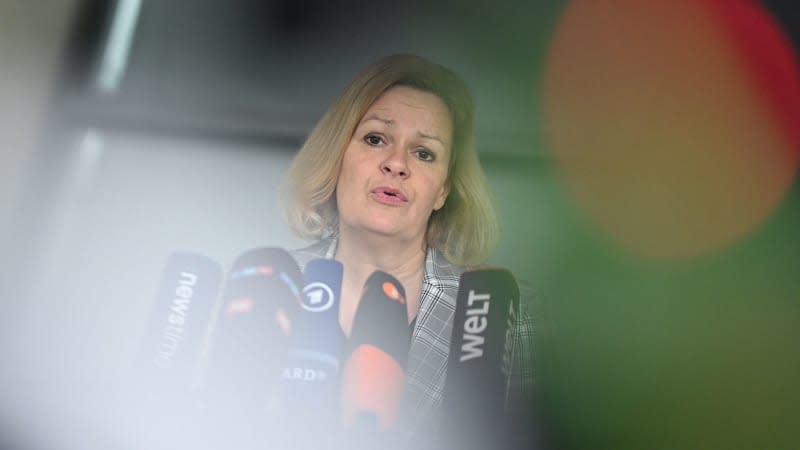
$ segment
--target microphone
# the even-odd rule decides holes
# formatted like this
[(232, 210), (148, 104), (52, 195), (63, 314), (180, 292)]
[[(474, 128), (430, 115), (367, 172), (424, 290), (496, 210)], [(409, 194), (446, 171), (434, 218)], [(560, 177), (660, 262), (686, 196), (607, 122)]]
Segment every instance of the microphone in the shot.
[(199, 412), (195, 389), (197, 385), (203, 350), (203, 343), (222, 281), (222, 268), (218, 263), (205, 256), (191, 252), (181, 251), (170, 254), (162, 272), (139, 351), (134, 360), (127, 389), (121, 390), (120, 409), (144, 448), (158, 444), (163, 445), (170, 441), (166, 423), (178, 428), (192, 427), (195, 415)]
[(502, 268), (485, 268), (465, 272), (461, 275), (454, 318), (450, 351), (448, 356), (447, 375), (443, 396), (443, 408), (440, 441), (443, 448), (483, 449), (488, 448), (505, 448), (506, 438), (506, 410), (508, 386), (507, 380), (511, 369), (510, 338), (519, 308), (519, 288), (511, 272)]
[(248, 251), (235, 260), (225, 286), (221, 304), (211, 336), (207, 375), (208, 412), (214, 416), (212, 420), (229, 428), (219, 436), (225, 439), (262, 439), (267, 430), (266, 419), (272, 408), (274, 386), (285, 363), (288, 340), (298, 309), (302, 275), (294, 259), (284, 249), (268, 247)]
[[(343, 336), (339, 323), (339, 298), (341, 291), (343, 267), (340, 262), (330, 259), (315, 259), (307, 263), (304, 276), (305, 284), (301, 297), (300, 310), (291, 335), (288, 355), (289, 359), (281, 377), (291, 386), (290, 391), (303, 397), (300, 402), (319, 403), (319, 394), (338, 383), (341, 347), (343, 342)], [(316, 386), (317, 388), (298, 388), (302, 385)]]
[(381, 435), (394, 430), (401, 396), (405, 381), (405, 371), (411, 335), (408, 324), (405, 291), (402, 285), (393, 276), (381, 271), (375, 271), (367, 280), (354, 319), (350, 339), (350, 351), (342, 372), (341, 418), (345, 429), (354, 432), (360, 438), (379, 439)]
[(188, 394), (195, 384), (203, 347), (203, 342), (222, 280), (222, 269), (218, 263), (205, 256), (195, 253), (182, 251), (170, 254), (160, 280), (139, 353), (135, 359), (132, 371), (137, 383), (143, 388), (146, 396), (162, 399), (168, 394)]
[(339, 360), (343, 336), (339, 323), (339, 298), (341, 291), (343, 267), (340, 262), (330, 259), (315, 259), (307, 263), (304, 276), (305, 282), (300, 304), (301, 308), (291, 338), (289, 353), (289, 365), (284, 369), (283, 378), (295, 384), (303, 384), (330, 385), (338, 382)]
[[(288, 360), (281, 377), (281, 405), (286, 440), (294, 441), (287, 447), (298, 448), (319, 448), (325, 440), (330, 440), (335, 428), (338, 408), (340, 361), (344, 338), (339, 322), (339, 312), (343, 267), (341, 263), (332, 259), (313, 259), (305, 265), (305, 286), (302, 293), (299, 313), (292, 325), (292, 333), (289, 341)], [(308, 433), (308, 423), (313, 424), (316, 433)]]

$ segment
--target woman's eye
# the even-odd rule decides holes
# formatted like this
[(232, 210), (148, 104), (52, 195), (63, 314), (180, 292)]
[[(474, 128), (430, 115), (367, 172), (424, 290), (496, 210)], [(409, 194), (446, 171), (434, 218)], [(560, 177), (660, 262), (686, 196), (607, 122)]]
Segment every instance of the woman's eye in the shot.
[(434, 161), (435, 159), (435, 154), (429, 150), (425, 149), (420, 149), (416, 151), (417, 156), (420, 160), (427, 161)]
[(384, 142), (383, 138), (379, 135), (373, 134), (369, 134), (364, 137), (364, 141), (369, 145), (372, 146), (376, 146), (380, 145)]

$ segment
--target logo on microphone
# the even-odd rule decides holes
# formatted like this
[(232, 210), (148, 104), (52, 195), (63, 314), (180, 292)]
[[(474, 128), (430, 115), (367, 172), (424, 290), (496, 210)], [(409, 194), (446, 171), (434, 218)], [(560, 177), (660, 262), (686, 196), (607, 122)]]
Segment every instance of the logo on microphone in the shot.
[(382, 289), (385, 295), (390, 299), (398, 302), (405, 305), (405, 301), (402, 295), (398, 289), (395, 284), (387, 281), (382, 284)]
[(305, 310), (312, 312), (321, 312), (330, 308), (333, 304), (335, 299), (332, 290), (327, 284), (320, 282), (316, 282), (308, 284), (304, 287), (301, 305)]

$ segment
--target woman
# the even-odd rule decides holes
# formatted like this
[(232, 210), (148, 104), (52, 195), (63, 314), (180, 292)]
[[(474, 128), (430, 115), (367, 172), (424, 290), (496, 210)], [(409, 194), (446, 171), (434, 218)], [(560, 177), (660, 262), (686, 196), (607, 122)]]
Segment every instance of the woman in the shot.
[[(301, 265), (317, 257), (336, 258), (344, 267), (339, 319), (342, 330), (348, 336), (366, 277), (378, 269), (394, 275), (406, 289), (409, 325), (413, 327), (401, 421), (412, 444), (429, 442), (438, 425), (459, 276), (466, 268), (483, 262), (497, 240), (497, 225), (484, 177), (473, 143), (473, 109), (470, 91), (459, 77), (446, 68), (414, 55), (395, 55), (381, 59), (363, 70), (331, 105), (292, 162), (284, 187), (284, 202), (288, 222), (297, 235), (319, 241), (294, 255)], [(510, 381), (517, 399), (523, 395), (520, 388), (531, 385), (532, 372), (525, 356), (530, 349), (531, 323), (523, 309), (514, 334), (514, 366)]]

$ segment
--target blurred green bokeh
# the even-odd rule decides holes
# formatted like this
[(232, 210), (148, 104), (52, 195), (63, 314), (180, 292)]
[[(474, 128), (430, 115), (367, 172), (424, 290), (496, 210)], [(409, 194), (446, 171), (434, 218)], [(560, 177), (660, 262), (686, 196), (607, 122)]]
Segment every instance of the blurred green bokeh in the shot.
[[(552, 449), (797, 449), (800, 431), (800, 275), (800, 183), (796, 183), (775, 213), (750, 235), (719, 252), (687, 259), (655, 260), (635, 256), (601, 233), (569, 199), (548, 163), (543, 159), (504, 168), (530, 174), (530, 191), (503, 194), (498, 202), (505, 235), (500, 251), (519, 278), (532, 283), (540, 295), (528, 305), (537, 316), (537, 403)], [(496, 181), (495, 190), (503, 191), (502, 183)]]
[[(635, 255), (602, 231), (570, 196), (547, 152), (537, 114), (539, 72), (548, 44), (547, 34), (553, 30), (564, 2), (551, 2), (536, 13), (539, 33), (487, 59), (487, 67), (493, 60), (515, 56), (515, 72), (529, 78), (532, 92), (520, 94), (511, 105), (526, 103), (517, 114), (530, 124), (520, 132), (516, 156), (505, 159), (487, 156), (483, 161), (490, 178), (502, 227), (501, 242), (491, 262), (510, 267), (519, 280), (530, 283), (539, 295), (524, 305), (536, 315), (536, 346), (535, 350), (538, 419), (551, 449), (679, 450), (800, 449), (800, 178), (795, 173), (794, 184), (776, 210), (763, 223), (742, 238), (717, 251), (691, 257), (656, 260)], [(478, 120), (482, 106), (478, 95)]]

